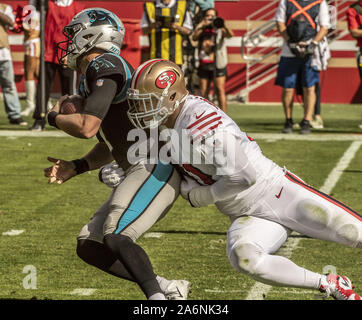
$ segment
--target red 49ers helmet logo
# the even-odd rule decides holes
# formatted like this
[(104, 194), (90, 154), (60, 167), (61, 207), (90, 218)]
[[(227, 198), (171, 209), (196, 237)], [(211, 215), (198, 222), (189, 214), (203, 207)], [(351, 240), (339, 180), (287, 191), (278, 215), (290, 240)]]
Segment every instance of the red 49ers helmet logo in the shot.
[(157, 87), (161, 89), (165, 89), (167, 86), (170, 81), (171, 85), (176, 81), (176, 74), (172, 71), (165, 71), (158, 76), (155, 83)]

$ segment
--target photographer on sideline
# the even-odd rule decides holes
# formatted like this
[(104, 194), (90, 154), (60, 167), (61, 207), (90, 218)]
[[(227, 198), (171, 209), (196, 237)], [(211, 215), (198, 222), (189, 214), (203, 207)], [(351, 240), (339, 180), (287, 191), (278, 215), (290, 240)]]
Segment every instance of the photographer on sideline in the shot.
[(200, 93), (204, 98), (208, 98), (211, 82), (214, 82), (214, 89), (216, 92), (219, 107), (226, 113), (226, 105), (225, 84), (227, 73), (227, 50), (225, 42), (225, 38), (230, 38), (233, 36), (233, 32), (225, 26), (224, 20), (217, 16), (217, 10), (212, 8), (205, 11), (203, 20), (200, 23), (196, 28), (192, 36), (192, 41), (198, 41), (198, 59), (199, 63), (198, 70), (198, 75), (200, 79)]
[(183, 47), (182, 49), (183, 36), (190, 34), (193, 29), (192, 17), (187, 9), (187, 2), (184, 0), (158, 0), (156, 1), (149, 1), (144, 4), (144, 11), (141, 22), (141, 28), (144, 35), (149, 35), (150, 49), (149, 59), (162, 58), (173, 62), (182, 67), (183, 63)]

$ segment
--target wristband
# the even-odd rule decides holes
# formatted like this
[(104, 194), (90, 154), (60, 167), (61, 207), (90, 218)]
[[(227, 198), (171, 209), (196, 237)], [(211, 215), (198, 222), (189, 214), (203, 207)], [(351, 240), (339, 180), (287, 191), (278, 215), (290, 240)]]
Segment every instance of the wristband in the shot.
[(81, 174), (87, 171), (89, 171), (89, 165), (87, 161), (88, 160), (82, 159), (78, 159), (72, 160), (72, 162), (74, 166), (74, 170), (75, 170), (77, 175)]
[(49, 112), (47, 117), (49, 125), (53, 126), (54, 127), (59, 129), (57, 125), (56, 124), (56, 117), (58, 114), (58, 112), (54, 111), (50, 111), (52, 112)]

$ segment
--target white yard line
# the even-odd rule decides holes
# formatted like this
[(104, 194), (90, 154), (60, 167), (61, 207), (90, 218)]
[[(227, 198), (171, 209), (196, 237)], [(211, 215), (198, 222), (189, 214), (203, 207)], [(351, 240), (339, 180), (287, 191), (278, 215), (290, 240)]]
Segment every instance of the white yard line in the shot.
[(3, 236), (16, 236), (21, 234), (26, 230), (17, 230), (13, 229), (2, 233)]
[(144, 234), (144, 238), (161, 238), (164, 234), (165, 233), (157, 232), (149, 232)]
[(313, 133), (309, 135), (294, 134), (264, 133), (249, 133), (250, 137), (256, 140), (273, 140), (277, 141), (281, 140), (304, 141), (362, 141), (362, 134), (325, 134)]
[(54, 130), (50, 131), (41, 131), (41, 132), (26, 130), (17, 130), (19, 131), (13, 130), (0, 130), (0, 137), (71, 137), (65, 133), (64, 132), (59, 130), (59, 131)]
[[(344, 170), (347, 168), (362, 144), (362, 141), (354, 141), (345, 152), (337, 164), (330, 173), (324, 183), (320, 190), (321, 191), (327, 194), (331, 192), (337, 183), (341, 176)], [(263, 300), (272, 288), (273, 287), (259, 282), (256, 282), (247, 295), (246, 300)], [(294, 250), (298, 245), (301, 238), (289, 238), (283, 246), (277, 253), (284, 256), (289, 259), (292, 255)]]
[(89, 296), (92, 295), (96, 290), (97, 292), (97, 289), (85, 288), (76, 288), (78, 289), (75, 289), (71, 292), (69, 293), (72, 295)]

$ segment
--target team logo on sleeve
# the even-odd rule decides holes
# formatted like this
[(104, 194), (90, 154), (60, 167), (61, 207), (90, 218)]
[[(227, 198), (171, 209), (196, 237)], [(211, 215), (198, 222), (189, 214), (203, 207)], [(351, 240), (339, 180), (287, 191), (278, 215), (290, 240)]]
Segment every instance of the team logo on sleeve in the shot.
[(156, 87), (161, 89), (165, 89), (167, 87), (168, 83), (171, 83), (171, 86), (175, 83), (176, 79), (176, 74), (172, 71), (165, 71), (158, 76), (155, 82)]

